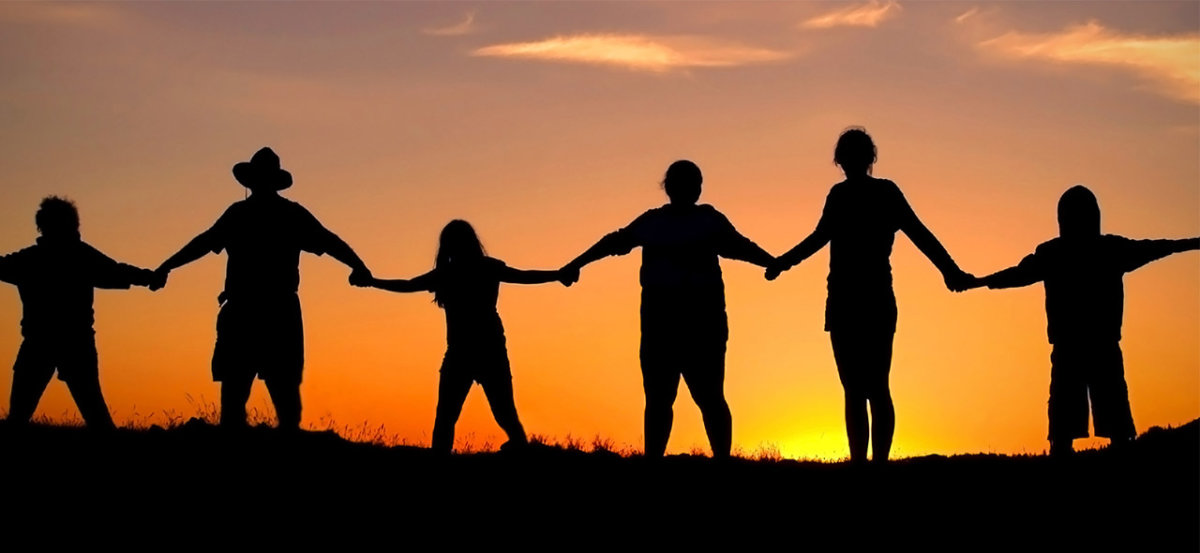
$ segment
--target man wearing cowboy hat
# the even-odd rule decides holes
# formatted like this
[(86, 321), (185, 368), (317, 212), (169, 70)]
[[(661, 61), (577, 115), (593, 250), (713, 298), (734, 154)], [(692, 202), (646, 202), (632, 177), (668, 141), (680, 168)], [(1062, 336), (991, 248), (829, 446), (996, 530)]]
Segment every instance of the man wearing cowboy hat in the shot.
[(252, 192), (249, 197), (230, 206), (211, 228), (197, 236), (156, 270), (163, 282), (170, 271), (211, 253), (228, 252), (225, 287), (218, 299), (222, 306), (217, 319), (217, 337), (212, 363), (213, 380), (221, 382), (221, 425), (237, 427), (246, 425), (246, 405), (255, 375), (264, 380), (274, 404), (281, 429), (293, 430), (299, 428), (301, 409), (299, 389), (303, 364), (303, 326), (298, 296), (300, 251), (321, 255), (327, 253), (352, 269), (351, 281), (371, 275), (364, 263), (344, 241), (327, 229), (304, 207), (277, 194), (292, 185), (292, 175), (280, 167), (280, 159), (270, 148), (263, 147), (249, 161), (236, 164), (232, 169), (236, 180)]

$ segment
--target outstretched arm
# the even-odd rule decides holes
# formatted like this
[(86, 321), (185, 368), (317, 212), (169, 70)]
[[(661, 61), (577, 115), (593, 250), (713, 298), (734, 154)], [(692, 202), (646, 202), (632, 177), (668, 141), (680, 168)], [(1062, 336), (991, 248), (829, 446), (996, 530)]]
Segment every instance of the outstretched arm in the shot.
[(588, 264), (608, 256), (617, 255), (624, 255), (628, 253), (637, 245), (632, 236), (626, 229), (622, 229), (605, 236), (592, 246), (564, 267), (577, 271)]
[(1134, 240), (1125, 240), (1126, 247), (1122, 259), (1122, 269), (1127, 272), (1134, 270), (1148, 263), (1176, 253), (1200, 249), (1200, 238), (1188, 238), (1190, 239)]
[(500, 271), (500, 280), (504, 282), (522, 284), (540, 284), (562, 280), (562, 270), (521, 270), (505, 266)]
[(777, 258), (769, 268), (766, 275), (768, 280), (773, 280), (781, 273), (795, 266), (817, 252), (829, 242), (830, 238), (823, 217), (811, 234), (790, 250)]
[(768, 268), (765, 275), (768, 280), (774, 280), (784, 271), (788, 270), (814, 254), (826, 245), (831, 239), (830, 227), (831, 207), (835, 197), (835, 191), (831, 190), (823, 207), (821, 216), (813, 232), (794, 247), (777, 258), (773, 264)]
[(176, 253), (161, 264), (155, 272), (165, 274), (177, 268), (197, 260), (211, 252), (219, 252), (222, 248), (216, 238), (214, 227), (197, 236)]
[(435, 271), (431, 271), (412, 279), (395, 279), (391, 280), (385, 279), (370, 278), (365, 281), (365, 285), (389, 291), (401, 293), (432, 291), (436, 280)]
[(576, 258), (560, 269), (559, 279), (564, 285), (569, 286), (578, 280), (580, 271), (583, 267), (592, 262), (613, 255), (625, 255), (640, 245), (638, 229), (643, 223), (646, 213), (636, 219), (627, 226), (605, 236)]
[(352, 269), (352, 279), (358, 276), (369, 277), (370, 272), (365, 264), (347, 243), (331, 232), (329, 242), (326, 251), (330, 256), (346, 265)]
[(23, 269), (23, 264), (21, 261), (22, 252), (15, 252), (10, 254), (0, 256), (0, 281), (18, 285)]
[(1031, 285), (1041, 281), (1046, 278), (1037, 253), (1026, 256), (1017, 266), (1002, 270), (977, 280), (978, 284), (985, 285), (991, 289), (996, 289), (1020, 287)]
[(744, 261), (766, 268), (771, 266), (776, 261), (775, 257), (764, 250), (751, 240), (740, 233), (724, 215), (720, 215), (721, 223), (723, 227), (719, 253), (722, 257)]
[(904, 202), (900, 228), (926, 257), (937, 267), (942, 274), (947, 287), (953, 291), (961, 291), (973, 287), (977, 282), (977, 278), (961, 270), (944, 247), (926, 226), (922, 223), (908, 204)]
[(351, 268), (352, 272), (349, 278), (351, 285), (364, 285), (372, 278), (369, 270), (366, 265), (348, 244), (337, 235), (323, 226), (307, 209), (299, 207), (299, 227), (302, 233), (302, 249), (320, 255), (327, 253), (335, 259)]

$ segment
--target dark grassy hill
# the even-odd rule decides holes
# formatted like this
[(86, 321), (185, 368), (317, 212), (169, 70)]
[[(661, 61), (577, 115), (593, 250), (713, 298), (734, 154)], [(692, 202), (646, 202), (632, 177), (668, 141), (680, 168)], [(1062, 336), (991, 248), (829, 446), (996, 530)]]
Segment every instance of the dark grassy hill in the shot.
[(99, 436), (77, 428), (36, 426), (20, 430), (0, 424), (0, 498), (5, 534), (29, 532), (46, 540), (87, 536), (122, 544), (143, 540), (177, 550), (194, 539), (222, 538), (245, 532), (252, 543), (304, 542), (329, 532), (373, 544), (376, 536), (397, 548), (495, 539), (544, 548), (577, 549), (624, 547), (647, 543), (718, 545), (730, 540), (744, 549), (781, 545), (795, 550), (818, 544), (857, 551), (871, 545), (914, 545), (937, 549), (1110, 550), (1129, 544), (1138, 551), (1196, 551), (1200, 545), (1200, 419), (1179, 428), (1150, 430), (1125, 451), (1090, 451), (1064, 461), (1038, 456), (965, 455), (912, 458), (881, 467), (815, 462), (734, 460), (725, 464), (690, 456), (673, 456), (659, 462), (540, 445), (521, 454), (491, 453), (438, 457), (423, 449), (350, 443), (329, 432), (287, 436), (263, 427), (232, 435), (197, 421), (173, 429), (125, 430)]

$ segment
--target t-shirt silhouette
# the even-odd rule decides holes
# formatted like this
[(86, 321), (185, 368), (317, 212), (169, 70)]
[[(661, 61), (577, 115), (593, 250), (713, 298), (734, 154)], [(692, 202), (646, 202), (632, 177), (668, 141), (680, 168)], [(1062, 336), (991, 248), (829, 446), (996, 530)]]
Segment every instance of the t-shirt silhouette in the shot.
[(146, 285), (153, 277), (152, 271), (117, 262), (81, 240), (75, 239), (49, 239), (40, 236), (34, 246), (0, 257), (0, 280), (16, 285), (23, 305), (22, 334), (25, 338), (94, 336), (94, 288), (127, 289), (133, 284)]
[(285, 293), (296, 293), (299, 285), (299, 254), (303, 250), (320, 256), (339, 239), (328, 230), (302, 205), (279, 196), (252, 197), (232, 204), (210, 229), (201, 234), (200, 239), (213, 253), (228, 252), (228, 258), (224, 293), (230, 297)]
[(828, 297), (826, 311), (826, 330), (852, 327), (863, 328), (875, 326), (895, 329), (896, 303), (892, 285), (890, 258), (896, 232), (920, 222), (895, 182), (884, 179), (867, 178), (844, 181), (833, 186), (828, 194), (816, 232), (828, 237), (830, 246), (830, 270), (827, 281)]
[(502, 323), (496, 307), (502, 273), (509, 268), (500, 260), (485, 256), (475, 259), (459, 260), (439, 267), (427, 274), (429, 290), (433, 291), (445, 312), (447, 328), (448, 349), (465, 351), (472, 348), (504, 343), (504, 332)]
[(695, 327), (697, 332), (712, 332), (711, 336), (694, 333), (677, 333), (700, 339), (725, 339), (728, 335), (724, 289), (719, 257), (746, 260), (753, 258), (760, 249), (749, 239), (739, 233), (725, 216), (710, 205), (686, 205), (668, 204), (647, 211), (629, 224), (605, 237), (606, 253), (619, 256), (628, 253), (635, 247), (642, 247), (640, 278), (642, 289), (642, 325), (643, 335), (667, 332), (682, 325)]
[(1115, 235), (1099, 235), (1069, 239), (1056, 238), (1041, 244), (1015, 267), (999, 272), (991, 278), (990, 285), (997, 288), (1029, 285), (1040, 281), (1044, 282), (1049, 342), (1053, 344), (1076, 343), (1081, 341), (1116, 342), (1120, 341), (1123, 315), (1123, 275), (1148, 263), (1177, 251), (1174, 240), (1134, 240)]

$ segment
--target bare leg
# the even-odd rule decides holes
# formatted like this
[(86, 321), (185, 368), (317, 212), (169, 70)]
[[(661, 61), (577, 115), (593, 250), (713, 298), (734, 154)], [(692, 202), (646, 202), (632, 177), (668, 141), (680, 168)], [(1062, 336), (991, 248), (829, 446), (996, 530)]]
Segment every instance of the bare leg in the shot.
[[(893, 439), (895, 424), (895, 416), (894, 407), (889, 390), (885, 389), (872, 395), (869, 401), (871, 414), (871, 428), (872, 460), (876, 462), (884, 462), (888, 460)], [(863, 443), (864, 453), (866, 444)]]
[(493, 414), (497, 422), (505, 432), (510, 444), (518, 445), (527, 443), (527, 438), (523, 427), (517, 415), (511, 378), (506, 376), (500, 376), (481, 383)]
[(221, 383), (221, 402), (220, 425), (227, 428), (241, 428), (246, 426), (246, 404), (249, 398), (255, 375), (251, 374), (226, 377)]
[(90, 428), (105, 430), (115, 428), (112, 418), (102, 394), (97, 373), (73, 375), (71, 380), (67, 381), (67, 385), (86, 424)]
[(865, 462), (867, 458), (867, 451), (869, 436), (869, 425), (867, 413), (867, 397), (845, 388), (844, 392), (845, 404), (845, 420), (849, 444), (851, 461), (857, 463)]
[(646, 399), (644, 418), (645, 448), (645, 456), (649, 458), (659, 458), (664, 456), (673, 423), (673, 404), (677, 396), (680, 374), (674, 371), (657, 369), (649, 370), (643, 365), (643, 383)]
[(868, 399), (870, 403), (872, 435), (872, 459), (876, 462), (884, 462), (888, 460), (895, 430), (895, 410), (890, 391), (890, 367), (892, 356), (893, 336), (890, 332), (883, 335), (873, 335), (870, 342), (866, 347), (866, 361), (870, 364), (868, 373), (871, 378)]
[(453, 448), (455, 425), (461, 413), (462, 407), (473, 382), (470, 378), (451, 374), (443, 370), (439, 382), (438, 399), (432, 441), (432, 448), (435, 452), (444, 453), (450, 453)]
[(10, 399), (10, 406), (7, 421), (15, 423), (26, 423), (30, 421), (43, 394), (54, 373), (54, 367), (47, 368), (26, 366), (14, 371)]
[(706, 432), (709, 439), (714, 459), (729, 458), (731, 449), (732, 425), (731, 413), (723, 392), (723, 352), (719, 370), (707, 371), (698, 374), (686, 372), (684, 377), (694, 400), (701, 411)]
[(300, 425), (302, 408), (300, 392), (300, 383), (287, 381), (267, 380), (266, 385), (276, 411), (278, 422), (278, 428), (282, 430), (298, 430)]
[(842, 331), (830, 333), (834, 356), (844, 393), (844, 413), (851, 461), (857, 463), (866, 462), (869, 436), (869, 424), (867, 412), (867, 398), (861, 384), (864, 369), (861, 357), (861, 345), (857, 335), (852, 334), (848, 335)]

